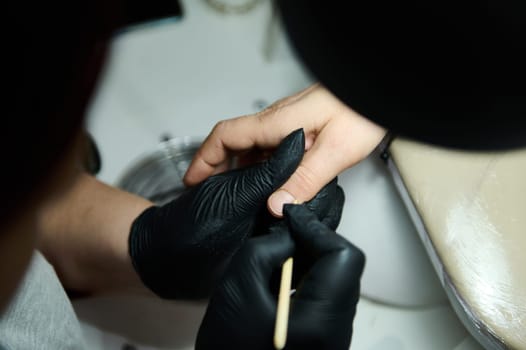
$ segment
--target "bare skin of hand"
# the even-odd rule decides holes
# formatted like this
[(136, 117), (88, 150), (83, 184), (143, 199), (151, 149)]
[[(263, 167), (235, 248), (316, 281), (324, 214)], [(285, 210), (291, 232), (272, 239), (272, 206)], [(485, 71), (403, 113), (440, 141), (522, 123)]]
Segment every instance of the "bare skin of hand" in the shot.
[(38, 209), (38, 236), (37, 247), (54, 267), (62, 283), (66, 289), (84, 294), (103, 294), (115, 292), (127, 292), (148, 295), (152, 292), (145, 288), (134, 269), (128, 251), (128, 238), (131, 225), (137, 216), (153, 204), (147, 200), (104, 184), (88, 174), (78, 173), (69, 189), (45, 203)]
[(282, 217), (282, 205), (296, 201), (301, 203), (311, 199), (327, 183), (340, 173), (356, 164), (368, 156), (381, 141), (387, 131), (350, 109), (321, 85), (316, 84), (296, 94), (278, 101), (266, 109), (256, 114), (243, 116), (219, 122), (208, 136), (196, 154), (184, 178), (185, 184), (189, 186), (195, 185), (210, 176), (225, 170), (232, 157), (254, 149), (263, 150), (274, 149), (290, 132), (303, 127), (306, 136), (305, 153), (303, 160), (295, 172), (282, 187), (269, 197), (267, 205), (273, 216)]

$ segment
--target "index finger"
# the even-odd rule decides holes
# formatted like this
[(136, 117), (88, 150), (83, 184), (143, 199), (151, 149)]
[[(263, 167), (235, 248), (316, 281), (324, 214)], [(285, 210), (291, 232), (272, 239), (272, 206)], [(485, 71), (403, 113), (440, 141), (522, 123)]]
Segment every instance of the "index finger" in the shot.
[[(266, 110), (256, 114), (244, 116), (219, 122), (215, 126), (196, 153), (183, 179), (184, 183), (189, 186), (197, 184), (215, 173), (233, 153), (244, 151), (257, 147), (263, 149), (274, 148), (279, 145), (282, 140), (293, 131), (304, 125), (308, 124), (301, 119), (302, 113), (292, 113), (289, 109), (271, 106)], [(310, 144), (310, 140), (306, 140), (306, 147)]]
[(270, 139), (259, 137), (259, 126), (260, 122), (257, 117), (251, 115), (224, 121), (217, 123), (194, 156), (183, 180), (186, 185), (194, 185), (214, 174), (217, 169), (226, 161), (233, 152), (245, 150), (255, 147), (269, 147), (276, 146), (280, 140), (279, 135), (276, 135)]
[[(259, 113), (222, 121), (216, 124), (197, 152), (192, 161), (183, 180), (186, 185), (195, 185), (218, 171), (232, 153), (248, 150), (257, 147), (264, 149), (276, 147), (288, 134), (297, 129), (303, 127), (306, 133), (306, 147), (308, 148), (312, 141), (308, 134), (324, 123), (325, 117), (320, 109), (324, 105), (319, 103), (319, 97), (308, 99), (309, 94), (317, 89), (318, 85), (314, 85), (298, 93), (278, 101)], [(301, 100), (308, 102), (296, 103)]]

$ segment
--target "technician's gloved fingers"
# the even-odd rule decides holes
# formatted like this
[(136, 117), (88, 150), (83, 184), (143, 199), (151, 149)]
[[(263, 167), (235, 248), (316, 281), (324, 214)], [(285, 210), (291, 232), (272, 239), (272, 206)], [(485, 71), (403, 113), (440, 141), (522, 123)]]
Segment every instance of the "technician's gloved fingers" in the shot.
[(321, 255), (345, 248), (350, 243), (342, 237), (335, 235), (334, 231), (322, 223), (314, 213), (304, 205), (300, 205), (286, 204), (283, 211), (285, 219), (291, 230), (294, 240), (306, 249), (312, 254), (317, 257)]
[[(274, 271), (278, 271), (286, 259), (292, 255), (294, 251), (294, 243), (287, 231), (282, 229), (275, 229), (274, 232), (264, 236), (256, 237), (248, 240), (244, 246), (234, 255), (213, 298), (215, 298), (214, 307), (221, 309), (223, 305), (216, 305), (223, 303), (248, 308), (248, 310), (237, 310), (243, 313), (248, 311), (252, 302), (260, 304), (260, 307), (265, 307), (267, 317), (275, 312), (276, 303), (275, 298), (271, 293), (269, 289), (269, 282)], [(265, 315), (259, 315), (260, 318)], [(217, 299), (219, 294), (219, 302)]]
[(274, 322), (276, 311), (276, 301), (269, 289), (269, 281), (273, 272), (278, 270), (284, 261), (294, 253), (294, 243), (287, 231), (280, 229), (274, 229), (272, 234), (250, 239), (234, 256), (218, 287), (212, 296), (198, 333), (195, 350), (215, 349), (228, 349), (237, 350), (246, 349), (263, 350), (272, 349), (272, 341)]
[[(336, 229), (339, 223), (344, 203), (344, 197), (343, 190), (338, 185), (337, 178), (335, 178), (327, 184), (310, 200), (304, 203), (306, 207), (316, 214), (317, 218), (328, 225), (332, 229)], [(278, 226), (286, 227), (285, 221), (272, 216), (270, 212), (266, 211), (264, 212), (260, 212), (254, 234), (256, 235), (266, 234), (269, 227)]]
[[(305, 137), (303, 129), (298, 129), (290, 134), (281, 142), (279, 146), (269, 159), (257, 165), (251, 167), (219, 174), (211, 177), (204, 181), (204, 184), (217, 182), (220, 186), (227, 186), (235, 198), (232, 203), (238, 215), (244, 213), (253, 214), (254, 210), (265, 203), (270, 194), (282, 185), (294, 172), (300, 163), (303, 157), (305, 146)], [(223, 178), (227, 181), (216, 181)]]
[(349, 294), (358, 287), (365, 262), (365, 257), (362, 251), (320, 222), (312, 212), (302, 205), (285, 205), (284, 214), (298, 248), (303, 249), (314, 257), (316, 261), (305, 277), (297, 293), (295, 298), (305, 297), (315, 299), (322, 299), (345, 302), (349, 300)]
[(296, 245), (296, 254), (311, 260), (310, 268), (304, 275), (291, 302), (289, 336), (287, 350), (299, 349), (306, 350), (349, 350), (352, 334), (352, 325), (359, 296), (360, 278), (364, 265), (364, 256), (361, 251), (318, 220), (316, 216), (307, 208), (303, 205), (285, 205), (284, 210), (284, 215)]
[(335, 230), (338, 226), (340, 222), (344, 204), (345, 200), (345, 195), (343, 190), (340, 186), (336, 186), (333, 190), (333, 192), (330, 197), (331, 198), (332, 204), (328, 209), (327, 213), (322, 217), (318, 216), (322, 223), (329, 227), (330, 229)]
[[(294, 251), (294, 242), (284, 227), (274, 227), (268, 235), (256, 237), (249, 240), (245, 244), (234, 257), (231, 263), (232, 269), (239, 270), (247, 274), (242, 278), (245, 282), (252, 279), (253, 285), (268, 286), (268, 282), (273, 272), (282, 265), (285, 260), (293, 255)], [(250, 288), (249, 282), (246, 286)]]
[(324, 220), (329, 214), (331, 217), (329, 223), (334, 230), (338, 225), (343, 207), (343, 201), (340, 195), (340, 188), (338, 185), (337, 178), (335, 178), (326, 185), (310, 200), (304, 203), (307, 208), (314, 212), (319, 220)]

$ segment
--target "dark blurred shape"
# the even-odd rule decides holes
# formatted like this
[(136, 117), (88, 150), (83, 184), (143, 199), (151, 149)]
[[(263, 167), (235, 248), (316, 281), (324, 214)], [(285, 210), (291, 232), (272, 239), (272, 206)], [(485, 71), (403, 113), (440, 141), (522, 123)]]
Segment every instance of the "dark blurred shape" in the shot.
[(49, 177), (67, 150), (73, 146), (73, 141), (82, 128), (85, 111), (94, 90), (105, 60), (107, 47), (110, 39), (121, 21), (122, 3), (118, 1), (91, 0), (60, 3), (50, 2), (9, 2), (6, 15), (10, 20), (10, 30), (2, 47), (6, 61), (3, 83), (5, 88), (3, 124), (0, 145), (3, 152), (0, 182), (5, 185), (1, 195), (9, 206), (1, 211), (2, 219), (13, 217), (16, 212), (23, 209), (29, 198), (35, 195)]
[(126, 0), (124, 4), (124, 25), (134, 25), (156, 20), (174, 17), (182, 17), (183, 11), (181, 6), (178, 0), (152, 0), (148, 1), (140, 0)]
[(442, 146), (475, 150), (496, 150), (526, 146), (526, 65), (526, 2), (521, 0), (503, 1), (420, 1), (402, 0), (348, 1), (278, 0), (279, 6), (292, 43), (307, 66), (318, 79), (346, 104), (368, 118), (400, 135)]
[[(11, 26), (2, 47), (6, 63), (3, 83), (5, 88), (3, 125), (0, 146), (3, 152), (0, 182), (5, 185), (1, 195), (9, 205), (5, 210), (0, 211), (0, 220), (11, 217), (18, 211), (23, 209), (24, 205), (53, 174), (53, 170), (67, 150), (73, 146), (73, 140), (81, 130), (86, 110), (104, 65), (108, 46), (116, 31), (128, 25), (170, 16), (180, 16), (182, 12), (178, 1), (157, 0), (153, 1), (91, 0), (90, 1), (54, 2), (9, 2), (6, 7)], [(89, 171), (96, 172), (99, 165), (95, 148), (91, 146)]]

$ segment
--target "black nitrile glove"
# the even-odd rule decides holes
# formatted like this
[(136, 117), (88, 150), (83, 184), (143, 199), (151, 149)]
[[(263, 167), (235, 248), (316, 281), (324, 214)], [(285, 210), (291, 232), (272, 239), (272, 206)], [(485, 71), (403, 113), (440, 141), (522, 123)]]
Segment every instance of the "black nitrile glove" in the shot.
[(286, 349), (308, 349), (345, 350), (349, 349), (352, 335), (352, 326), (360, 293), (360, 280), (365, 264), (365, 256), (362, 251), (344, 238), (328, 228), (325, 224), (317, 220), (313, 213), (300, 206), (289, 206), (284, 207), (284, 213), (296, 244), (296, 252), (311, 257), (315, 262), (311, 269), (303, 278), (292, 301), (288, 335), (289, 339)]
[(313, 199), (305, 203), (305, 207), (314, 213), (316, 217), (331, 229), (334, 230), (338, 227), (341, 217), (345, 200), (344, 192), (338, 184), (338, 179), (335, 178), (322, 188)]
[(282, 263), (292, 254), (300, 252), (314, 261), (309, 271), (304, 275), (301, 283), (291, 300), (288, 334), (286, 349), (293, 350), (332, 350), (349, 349), (352, 333), (352, 325), (359, 296), (360, 279), (366, 259), (360, 250), (319, 221), (314, 214), (303, 205), (285, 205), (284, 212), (293, 240), (289, 236), (287, 229), (281, 226), (273, 227), (270, 234), (250, 239), (233, 258), (222, 280), (210, 301), (196, 341), (196, 350), (221, 349), (240, 349), (269, 350), (273, 349), (273, 336), (276, 313), (276, 297), (269, 287), (269, 282), (273, 273), (280, 270)]
[(217, 283), (230, 259), (252, 231), (259, 212), (266, 209), (266, 201), (270, 194), (281, 186), (297, 168), (304, 154), (304, 130), (298, 129), (285, 138), (271, 158), (264, 162), (248, 168), (233, 170), (213, 176), (185, 192), (175, 200), (161, 207), (152, 207), (144, 211), (133, 223), (129, 238), (129, 249), (132, 262), (143, 283), (162, 298), (179, 299), (197, 299), (209, 296), (212, 287)]
[(249, 239), (233, 258), (219, 285), (211, 298), (204, 318), (200, 326), (195, 346), (196, 350), (228, 349), (237, 350), (246, 349), (257, 350), (261, 349), (269, 350), (274, 349), (273, 342), (274, 321), (276, 316), (276, 297), (269, 287), (270, 280), (274, 272), (279, 270), (284, 261), (294, 253), (294, 243), (286, 229), (281, 227), (275, 227), (269, 234)]
[[(304, 203), (306, 207), (315, 213), (319, 220), (323, 220), (325, 224), (335, 231), (340, 221), (344, 203), (345, 197), (343, 190), (338, 184), (338, 179), (334, 178), (318, 192), (314, 198)], [(269, 228), (276, 226), (282, 226), (286, 227), (286, 223), (283, 219), (279, 219), (271, 215), (268, 210), (259, 212), (253, 234), (256, 236), (269, 233)]]
[[(316, 217), (331, 229), (336, 230), (340, 221), (345, 199), (344, 192), (337, 182), (337, 178), (335, 178), (326, 185), (318, 192), (314, 198), (304, 204), (304, 206), (314, 213)], [(300, 281), (302, 276), (309, 270), (315, 261), (301, 250), (295, 253), (294, 257), (292, 287), (296, 288)], [(271, 215), (267, 212), (257, 218), (265, 218), (260, 225), (258, 220), (257, 228), (259, 232), (263, 230), (268, 233), (270, 229), (281, 227), (289, 229), (285, 220), (272, 217), (268, 219)], [(271, 290), (276, 291), (279, 289), (280, 277), (279, 271), (272, 276), (271, 283)]]

